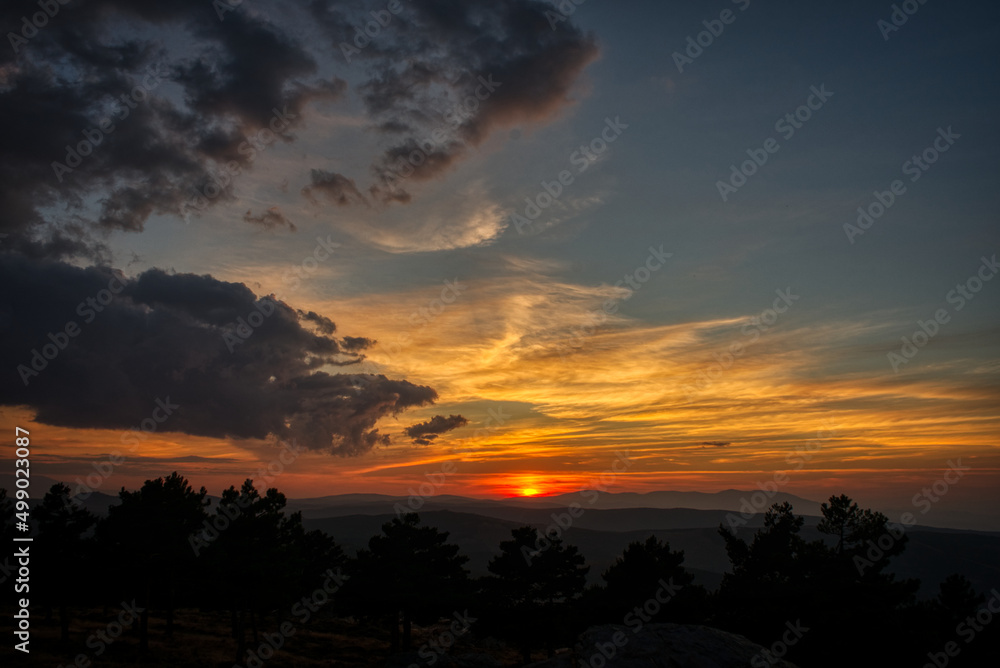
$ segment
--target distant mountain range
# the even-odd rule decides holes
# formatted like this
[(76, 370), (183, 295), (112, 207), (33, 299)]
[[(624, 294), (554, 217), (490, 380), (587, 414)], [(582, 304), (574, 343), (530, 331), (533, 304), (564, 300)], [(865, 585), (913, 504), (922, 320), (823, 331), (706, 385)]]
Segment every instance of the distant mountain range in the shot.
[[(499, 551), (499, 543), (510, 538), (511, 529), (529, 524), (541, 530), (558, 525), (566, 542), (577, 546), (590, 564), (590, 581), (598, 583), (601, 574), (630, 543), (654, 535), (685, 551), (685, 565), (707, 588), (715, 589), (730, 565), (717, 527), (728, 522), (729, 513), (737, 512), (754, 491), (727, 490), (715, 493), (677, 492), (574, 494), (494, 500), (445, 495), (416, 499), (375, 494), (351, 494), (288, 500), (288, 511), (301, 511), (307, 528), (320, 529), (334, 537), (350, 554), (367, 545), (369, 539), (400, 512), (418, 511), (424, 523), (449, 532), (450, 538), (470, 559), (468, 566), (474, 575), (485, 575), (488, 561)], [(893, 570), (899, 577), (916, 577), (922, 581), (922, 595), (933, 596), (939, 583), (951, 573), (962, 573), (978, 588), (986, 592), (1000, 581), (1000, 532), (947, 529), (920, 526), (909, 529), (910, 542), (904, 555), (893, 562)], [(820, 503), (792, 495), (777, 493), (769, 502), (789, 502), (806, 520), (802, 533), (807, 540), (824, 538), (816, 529), (820, 514)], [(82, 504), (95, 513), (105, 514), (108, 507), (118, 502), (118, 496), (94, 492)], [(737, 534), (748, 539), (762, 524), (762, 513), (751, 516)], [(39, 478), (33, 478), (33, 496), (41, 496)], [(581, 507), (575, 518), (567, 512), (573, 502)]]
[[(517, 515), (511, 515), (512, 509), (565, 509), (575, 502), (587, 510), (634, 509), (673, 509), (742, 511), (747, 503), (757, 501), (762, 495), (758, 490), (730, 490), (711, 493), (699, 492), (659, 491), (645, 493), (579, 492), (551, 496), (515, 497), (499, 500), (480, 499), (449, 495), (441, 495), (419, 500), (419, 508), (423, 510), (448, 510), (477, 513), (493, 517), (517, 519)], [(408, 498), (376, 494), (346, 494), (313, 498), (289, 499), (289, 507), (303, 512), (304, 517), (333, 517), (352, 514), (378, 514), (395, 511), (396, 504), (407, 508)], [(898, 508), (875, 508), (895, 521), (907, 512), (915, 514), (921, 526), (981, 531), (1000, 531), (1000, 508), (984, 508), (980, 513), (935, 507), (925, 521), (913, 506)], [(764, 509), (774, 503), (789, 502), (798, 514), (820, 517), (820, 502), (786, 493), (778, 492), (756, 508)]]
[[(655, 491), (646, 493), (585, 491), (551, 496), (517, 497), (496, 500), (447, 495), (440, 495), (419, 499), (410, 507), (410, 498), (378, 494), (347, 494), (308, 498), (289, 498), (288, 507), (294, 511), (301, 511), (304, 518), (323, 518), (350, 515), (378, 515), (395, 512), (397, 506), (405, 508), (413, 507), (424, 512), (438, 510), (473, 513), (513, 521), (537, 521), (537, 515), (517, 511), (566, 509), (575, 502), (587, 510), (636, 509), (663, 509), (717, 511), (741, 511), (747, 507), (746, 503), (761, 500), (761, 491), (731, 489), (718, 492)], [(895, 521), (907, 512), (917, 515), (918, 525), (942, 528), (994, 532), (1000, 531), (1000, 508), (987, 507), (976, 511), (950, 509), (935, 507), (925, 521), (913, 506), (900, 508), (875, 508)], [(821, 503), (784, 492), (778, 492), (757, 507), (762, 511), (773, 503), (789, 502), (797, 513), (808, 516), (819, 516)], [(31, 498), (40, 498), (57, 481), (44, 476), (32, 476)], [(100, 513), (118, 497), (95, 491), (87, 504)], [(0, 474), (0, 487), (14, 488), (13, 476)], [(677, 514), (676, 519), (682, 521), (683, 514)], [(107, 491), (112, 493), (115, 487), (109, 486)]]
[[(479, 499), (450, 495), (438, 495), (419, 500), (423, 508), (439, 509), (538, 508), (566, 508), (575, 502), (586, 509), (610, 509), (633, 508), (663, 509), (680, 508), (699, 510), (737, 510), (754, 495), (754, 491), (727, 490), (713, 493), (662, 491), (644, 493), (624, 492), (620, 493), (598, 492), (592, 490), (551, 496), (516, 497), (500, 500)], [(289, 505), (309, 516), (335, 516), (348, 510), (363, 514), (368, 512), (381, 513), (397, 504), (406, 505), (408, 498), (374, 494), (346, 494), (314, 498), (290, 499)], [(820, 503), (789, 494), (778, 492), (766, 504), (789, 502), (801, 513), (819, 515)]]

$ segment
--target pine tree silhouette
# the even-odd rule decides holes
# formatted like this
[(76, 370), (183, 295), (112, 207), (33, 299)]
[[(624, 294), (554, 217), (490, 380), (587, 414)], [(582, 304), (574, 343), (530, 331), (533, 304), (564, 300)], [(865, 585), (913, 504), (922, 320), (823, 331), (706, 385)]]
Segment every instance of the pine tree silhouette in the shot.
[(662, 542), (652, 535), (645, 542), (634, 541), (627, 546), (623, 553), (602, 575), (605, 585), (600, 599), (604, 618), (609, 622), (620, 623), (626, 614), (658, 592), (664, 582), (671, 589), (676, 588), (676, 592), (655, 617), (655, 621), (689, 622), (701, 616), (707, 594), (703, 587), (693, 585), (694, 576), (684, 569), (684, 551), (671, 551), (669, 543)]
[(464, 567), (469, 558), (459, 554), (459, 548), (447, 542), (449, 534), (432, 527), (420, 526), (419, 514), (408, 513), (383, 525), (381, 534), (370, 538), (367, 549), (359, 550), (353, 565), (351, 578), (344, 587), (351, 609), (364, 618), (381, 620), (388, 624), (392, 650), (411, 649), (411, 631), (413, 623), (429, 623), (453, 612), (465, 593), (468, 573)]
[(548, 544), (540, 549), (541, 540), (536, 529), (526, 526), (512, 530), (512, 540), (500, 542), (501, 554), (490, 560), (488, 569), (492, 576), (483, 580), (483, 592), (485, 596), (488, 619), (500, 634), (518, 643), (525, 663), (530, 662), (532, 648), (544, 645), (549, 655), (553, 654), (555, 641), (565, 639), (568, 630), (565, 623), (584, 589), (589, 568), (575, 546), (565, 546), (560, 537), (547, 537)]
[(69, 641), (69, 604), (79, 593), (89, 567), (90, 541), (84, 537), (96, 523), (98, 519), (85, 509), (71, 502), (69, 487), (62, 483), (55, 483), (32, 512), (32, 516), (37, 524), (38, 535), (35, 541), (36, 548), (34, 552), (40, 573), (33, 583), (41, 589), (42, 597), (50, 611), (54, 607), (58, 609), (61, 641)]
[(120, 504), (109, 508), (108, 517), (100, 526), (100, 534), (109, 550), (105, 552), (123, 575), (129, 595), (136, 599), (138, 607), (142, 608), (139, 621), (140, 651), (148, 652), (149, 641), (148, 626), (150, 608), (155, 602), (167, 611), (167, 637), (172, 636), (175, 608), (179, 586), (191, 578), (196, 562), (188, 541), (190, 534), (198, 529), (206, 519), (205, 504), (206, 489), (195, 492), (184, 477), (175, 472), (169, 476), (146, 481), (138, 491), (128, 492), (123, 487), (119, 494)]

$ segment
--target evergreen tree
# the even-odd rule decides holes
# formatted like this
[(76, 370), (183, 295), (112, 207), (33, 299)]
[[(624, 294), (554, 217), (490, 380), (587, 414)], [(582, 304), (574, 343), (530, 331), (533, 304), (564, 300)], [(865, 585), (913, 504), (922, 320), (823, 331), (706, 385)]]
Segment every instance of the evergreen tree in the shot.
[(209, 579), (205, 586), (230, 614), (231, 635), (235, 641), (235, 661), (242, 664), (247, 656), (248, 636), (256, 647), (260, 642), (263, 618), (268, 612), (275, 611), (282, 615), (304, 597), (312, 594), (323, 582), (325, 571), (342, 566), (345, 560), (343, 552), (332, 538), (318, 531), (305, 531), (300, 512), (285, 514), (286, 496), (274, 488), (268, 488), (263, 495), (256, 489), (251, 479), (246, 479), (239, 490), (232, 486), (225, 490), (212, 516), (188, 542), (204, 556), (204, 571)]
[(675, 595), (664, 605), (656, 616), (656, 621), (687, 622), (700, 621), (707, 595), (703, 587), (693, 585), (694, 576), (684, 570), (684, 551), (671, 551), (669, 543), (662, 542), (652, 535), (644, 542), (634, 541), (627, 546), (623, 553), (602, 575), (605, 585), (602, 598), (604, 617), (607, 622), (620, 623), (626, 614), (658, 592), (665, 584), (670, 591), (677, 590)]
[(566, 623), (572, 616), (573, 607), (583, 593), (589, 568), (575, 546), (565, 546), (560, 537), (547, 537), (547, 546), (539, 550), (540, 539), (537, 530), (529, 526), (512, 530), (512, 540), (500, 542), (501, 553), (489, 562), (488, 569), (492, 576), (484, 580), (483, 588), (486, 599), (485, 614), (501, 634), (519, 643), (525, 663), (530, 662), (532, 649), (543, 644), (552, 655), (555, 639), (566, 640), (572, 628)]
[(195, 557), (189, 546), (189, 536), (201, 526), (205, 518), (205, 487), (196, 493), (184, 477), (175, 472), (169, 476), (146, 481), (138, 491), (128, 492), (123, 487), (119, 494), (120, 504), (109, 508), (108, 518), (100, 526), (107, 553), (118, 572), (123, 574), (128, 596), (135, 598), (141, 610), (139, 624), (140, 650), (148, 651), (148, 627), (149, 609), (154, 603), (166, 610), (167, 637), (172, 636), (175, 609), (180, 588), (192, 579)]
[(91, 565), (90, 558), (90, 541), (87, 535), (98, 520), (88, 511), (71, 500), (69, 487), (62, 483), (55, 483), (32, 512), (38, 531), (35, 543), (33, 563), (37, 564), (39, 575), (33, 579), (32, 585), (40, 590), (42, 599), (51, 615), (52, 608), (58, 610), (61, 640), (69, 641), (69, 605), (80, 593)]
[(469, 558), (459, 554), (459, 548), (447, 542), (449, 534), (432, 527), (420, 526), (419, 514), (408, 513), (383, 525), (381, 534), (371, 538), (366, 549), (360, 550), (353, 564), (351, 578), (344, 588), (351, 608), (362, 618), (382, 620), (389, 625), (392, 650), (410, 649), (412, 623), (431, 623), (442, 616), (452, 614), (464, 597), (468, 574), (464, 567)]

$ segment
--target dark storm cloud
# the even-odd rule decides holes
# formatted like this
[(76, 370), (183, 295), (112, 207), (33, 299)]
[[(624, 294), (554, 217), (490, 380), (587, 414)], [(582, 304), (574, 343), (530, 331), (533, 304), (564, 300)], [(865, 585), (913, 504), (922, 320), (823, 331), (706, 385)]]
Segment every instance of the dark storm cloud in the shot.
[(280, 227), (288, 227), (290, 231), (296, 231), (296, 226), (281, 212), (279, 207), (274, 206), (257, 215), (253, 215), (251, 210), (248, 210), (243, 217), (244, 222), (260, 226), (266, 229), (272, 229)]
[[(385, 440), (374, 426), (381, 417), (434, 401), (434, 390), (372, 375), (359, 392), (356, 375), (330, 375), (322, 366), (357, 363), (369, 342), (361, 336), (338, 341), (329, 317), (299, 313), (280, 301), (258, 298), (244, 285), (150, 269), (132, 281), (103, 268), (80, 269), (60, 259), (87, 258), (110, 261), (101, 237), (114, 230), (139, 232), (152, 214), (185, 215), (231, 199), (231, 185), (273, 141), (292, 141), (306, 103), (339, 98), (347, 84), (334, 76), (319, 77), (313, 56), (296, 40), (255, 12), (227, 12), (222, 22), (209, 1), (156, 3), (97, 0), (67, 5), (27, 42), (0, 52), (0, 117), (6, 137), (0, 148), (0, 232), (5, 235), (0, 264), (4, 284), (24, 286), (0, 302), (0, 326), (6, 380), (0, 382), (0, 403), (31, 406), (40, 422), (62, 426), (126, 429), (149, 417), (161, 401), (175, 406), (161, 429), (207, 436), (240, 438), (293, 437), (305, 446), (356, 455)], [(0, 23), (20, 31), (21, 14), (38, 10), (32, 3), (4, 3)], [(292, 224), (274, 208), (245, 220), (266, 227)], [(110, 303), (87, 303), (103, 294)]]
[(366, 66), (375, 74), (359, 87), (374, 129), (392, 142), (372, 167), (378, 182), (370, 191), (382, 201), (408, 201), (405, 190), (393, 184), (394, 178), (431, 179), (447, 171), (498, 128), (548, 119), (569, 103), (569, 92), (585, 66), (599, 55), (596, 41), (565, 20), (553, 26), (545, 12), (552, 13), (552, 5), (532, 0), (497, 2), (490, 0), (437, 0), (409, 3), (361, 49), (356, 48), (354, 31), (343, 32), (344, 21), (363, 28), (372, 18), (368, 11), (383, 9), (384, 3), (366, 3), (348, 14), (337, 2), (316, 0), (311, 6), (315, 19), (328, 28), (335, 44), (357, 67)]
[(359, 351), (374, 345), (375, 341), (372, 339), (361, 337), (353, 337), (347, 336), (342, 339), (342, 345), (345, 350), (349, 352)]
[(313, 323), (320, 332), (325, 335), (332, 335), (336, 330), (336, 325), (332, 320), (313, 311), (303, 312), (299, 310), (300, 319)]
[[(32, 260), (13, 253), (0, 253), (0, 282), (21, 285), (0, 306), (3, 341), (0, 404), (27, 405), (36, 411), (38, 422), (67, 427), (129, 429), (154, 413), (158, 400), (175, 406), (160, 430), (222, 438), (293, 438), (306, 447), (347, 455), (358, 455), (387, 440), (375, 426), (380, 418), (435, 401), (433, 389), (375, 375), (329, 374), (319, 369), (326, 364), (344, 364), (358, 359), (366, 340), (333, 338), (334, 323), (316, 314), (300, 314), (274, 298), (259, 299), (245, 285), (219, 281), (211, 277), (150, 270), (131, 280), (100, 267), (81, 269), (62, 262)], [(320, 325), (318, 334), (303, 326), (305, 321)]]
[[(221, 22), (210, 2), (147, 3), (113, 0), (68, 4), (26, 43), (0, 51), (0, 119), (6, 135), (0, 153), (1, 206), (5, 214), (0, 225), (11, 237), (7, 246), (35, 256), (63, 257), (84, 255), (100, 257), (99, 233), (114, 230), (140, 231), (152, 214), (183, 215), (231, 199), (232, 181), (250, 167), (256, 155), (274, 141), (291, 141), (306, 104), (317, 99), (335, 99), (344, 93), (347, 84), (336, 76), (319, 77), (317, 62), (301, 43), (257, 14), (246, 11), (229, 11)], [(0, 23), (19, 30), (22, 15), (35, 5), (6, 2), (0, 12)], [(96, 238), (80, 231), (98, 232)]]
[(317, 195), (323, 196), (327, 201), (340, 206), (356, 203), (368, 204), (367, 198), (357, 189), (354, 181), (340, 174), (314, 168), (311, 172), (311, 183), (302, 189), (302, 193), (313, 203), (318, 203)]
[[(149, 3), (138, 0), (97, 0), (63, 5), (42, 29), (0, 51), (0, 118), (6, 139), (0, 150), (2, 232), (12, 235), (7, 246), (36, 256), (65, 257), (85, 255), (104, 261), (99, 234), (116, 230), (141, 231), (150, 216), (198, 214), (219, 203), (233, 200), (232, 185), (272, 141), (293, 141), (307, 103), (319, 100), (338, 100), (348, 87), (337, 72), (360, 76), (358, 90), (374, 131), (389, 143), (370, 165), (377, 183), (364, 189), (381, 202), (409, 202), (408, 192), (385, 181), (407, 164), (406, 179), (427, 180), (446, 172), (499, 127), (548, 119), (569, 102), (567, 95), (585, 65), (597, 56), (596, 43), (566, 20), (553, 28), (545, 14), (552, 6), (532, 0), (504, 2), (444, 0), (404, 3), (402, 11), (348, 64), (341, 50), (384, 4), (301, 0), (299, 7), (264, 2), (238, 7), (201, 0)], [(368, 202), (350, 176), (318, 171), (303, 191), (341, 205)], [(4, 3), (0, 21), (13, 35), (23, 32), (22, 16), (38, 11), (34, 3)], [(303, 40), (294, 17), (311, 16), (323, 37), (314, 43)]]
[[(0, 212), (0, 277), (11, 289), (0, 303), (0, 334), (6, 381), (0, 381), (0, 403), (31, 406), (40, 422), (71, 427), (129, 428), (151, 414), (158, 399), (179, 404), (162, 429), (213, 437), (258, 438), (274, 435), (342, 454), (358, 454), (385, 440), (375, 427), (379, 418), (434, 401), (434, 390), (379, 376), (326, 373), (323, 366), (355, 364), (373, 341), (362, 336), (334, 338), (335, 324), (324, 315), (300, 312), (273, 298), (258, 299), (245, 285), (152, 269), (131, 280), (102, 267), (114, 262), (105, 240), (114, 232), (141, 232), (152, 215), (188, 216), (234, 200), (233, 186), (272, 143), (295, 141), (307, 104), (342, 99), (348, 85), (336, 74), (351, 66), (374, 133), (388, 142), (370, 166), (377, 177), (419, 149), (427, 154), (411, 177), (424, 180), (444, 173), (497, 127), (547, 119), (566, 104), (570, 86), (597, 51), (593, 41), (565, 22), (552, 30), (543, 14), (548, 5), (528, 0), (405, 3), (408, 13), (362, 53), (364, 65), (343, 63), (339, 45), (375, 5), (300, 0), (299, 6), (261, 1), (236, 6), (202, 0), (91, 0), (67, 3), (39, 30), (25, 30), (22, 18), (39, 12), (37, 2), (3, 2), (0, 21), (11, 48), (0, 49)], [(349, 176), (316, 169), (303, 194), (339, 205), (370, 202)], [(364, 189), (378, 202), (409, 202), (407, 191), (378, 182)], [(276, 208), (243, 219), (266, 229), (293, 224)], [(304, 40), (298, 20), (311, 15), (323, 42)], [(440, 127), (443, 133), (429, 148), (424, 140)], [(101, 294), (114, 297), (107, 304), (87, 304)], [(51, 360), (31, 352), (60, 348)], [(97, 266), (85, 269), (69, 263), (86, 259)], [(439, 431), (417, 437), (429, 442)]]
[(441, 434), (445, 433), (454, 429), (468, 424), (468, 420), (460, 415), (451, 415), (447, 417), (437, 415), (427, 422), (419, 423), (410, 426), (406, 428), (405, 432), (413, 441), (413, 443), (421, 445), (428, 445)]

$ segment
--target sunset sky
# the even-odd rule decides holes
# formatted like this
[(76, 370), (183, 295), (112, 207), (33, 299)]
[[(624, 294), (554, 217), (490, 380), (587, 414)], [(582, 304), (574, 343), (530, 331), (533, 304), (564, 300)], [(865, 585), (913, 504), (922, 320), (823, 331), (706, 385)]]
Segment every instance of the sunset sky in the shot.
[[(0, 55), (3, 126), (0, 333), (6, 370), (0, 394), (2, 428), (27, 427), (33, 436), (32, 474), (73, 482), (117, 450), (126, 458), (97, 489), (107, 493), (177, 470), (216, 494), (279, 457), (278, 438), (307, 447), (271, 484), (294, 497), (366, 492), (405, 494), (450, 462), (456, 469), (436, 492), (490, 497), (570, 491), (586, 487), (626, 450), (632, 463), (610, 491), (751, 489), (787, 470), (786, 491), (815, 499), (845, 491), (868, 503), (903, 505), (958, 458), (972, 469), (952, 493), (966, 507), (1000, 504), (1000, 306), (998, 196), (1000, 6), (977, 1), (928, 2), (890, 31), (892, 3), (582, 2), (568, 18), (547, 2), (281, 2), (247, 0), (221, 13), (207, 0), (147, 6), (114, 0), (65, 4), (34, 37)], [(79, 322), (80, 334), (35, 376), (19, 370), (69, 321)], [(53, 168), (76, 145), (110, 115), (117, 124), (70, 173)], [(76, 306), (110, 284), (109, 266), (123, 271), (122, 291), (89, 324)], [(179, 406), (132, 450), (121, 440), (166, 398)], [(235, 326), (267, 294), (284, 304), (244, 341)], [(347, 49), (373, 12), (390, 19), (363, 48)], [(38, 6), (20, 1), (2, 10), (5, 35)], [(912, 358), (903, 357), (920, 321), (934, 333)], [(108, 100), (147, 85), (127, 117)], [(417, 164), (411, 175), (385, 180), (409, 155)], [(875, 212), (894, 201), (860, 230), (858, 208)], [(384, 374), (374, 383), (333, 374)]]

